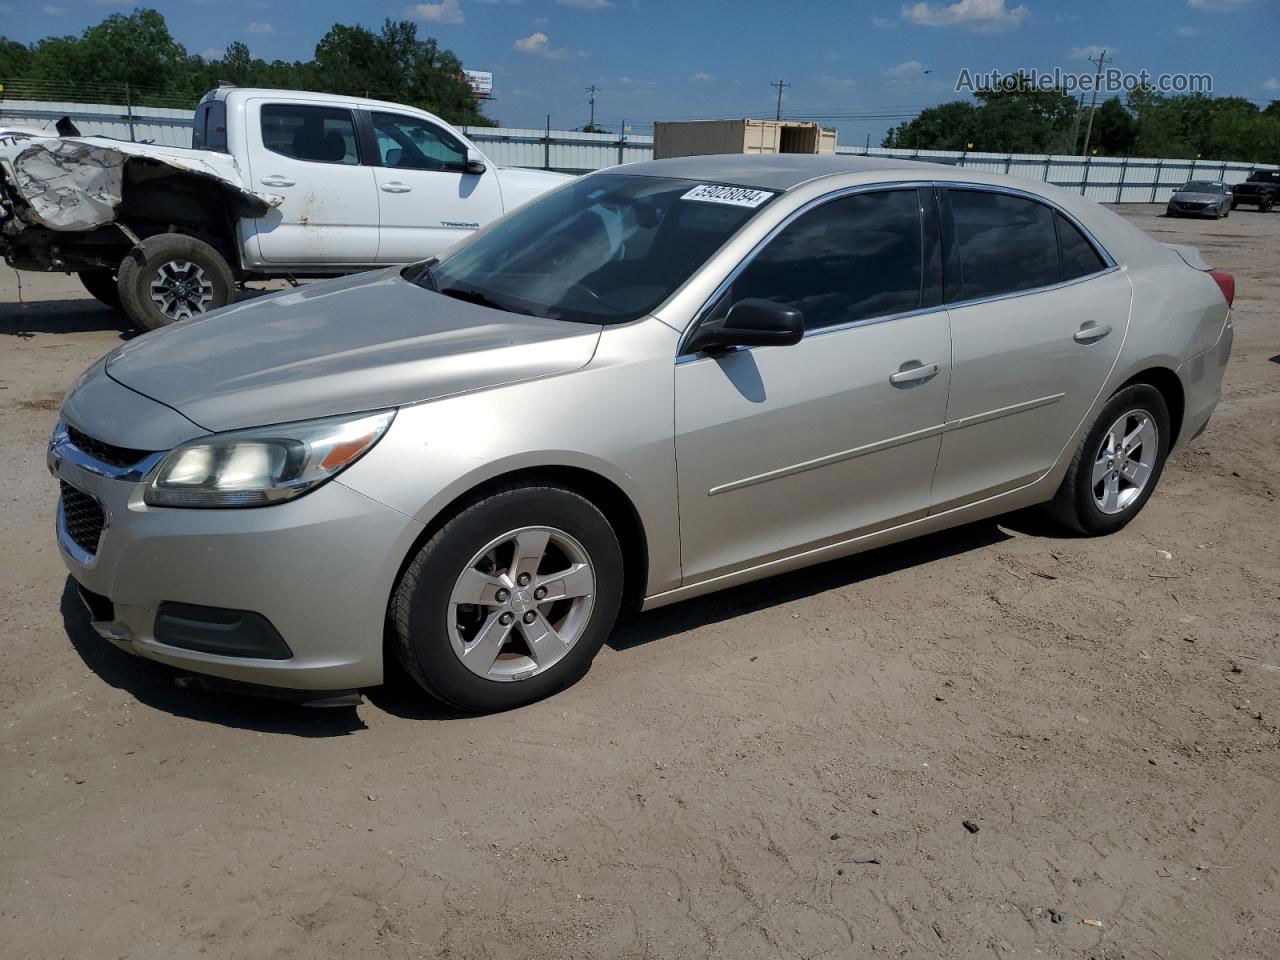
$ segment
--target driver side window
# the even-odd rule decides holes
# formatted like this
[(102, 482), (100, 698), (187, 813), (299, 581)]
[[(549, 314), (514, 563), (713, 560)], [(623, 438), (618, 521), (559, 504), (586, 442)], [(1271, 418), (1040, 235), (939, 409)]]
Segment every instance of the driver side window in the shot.
[(922, 246), (920, 207), (915, 188), (859, 193), (833, 200), (798, 217), (777, 234), (734, 281), (712, 316), (722, 316), (731, 304), (747, 298), (760, 298), (801, 310), (806, 331), (916, 310), (921, 304)]
[(435, 170), (462, 170), (467, 162), (467, 151), (462, 142), (444, 130), (424, 120), (404, 115), (375, 112), (372, 117), (380, 162), (383, 166), (404, 169)]

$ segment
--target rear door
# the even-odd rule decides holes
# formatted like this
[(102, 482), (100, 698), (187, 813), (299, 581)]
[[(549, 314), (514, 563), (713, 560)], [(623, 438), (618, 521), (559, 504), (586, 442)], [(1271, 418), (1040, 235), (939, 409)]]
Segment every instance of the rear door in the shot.
[(387, 111), (369, 111), (376, 148), (375, 175), (380, 215), (379, 262), (398, 263), (437, 255), (464, 236), (502, 215), (502, 200), (496, 172), (491, 167), (480, 174), (466, 172), (468, 145), (446, 128), (421, 117)]
[(930, 192), (908, 187), (849, 194), (800, 214), (768, 242), (729, 283), (707, 317), (713, 319), (739, 299), (762, 298), (794, 306), (804, 313), (805, 337), (795, 346), (742, 349), (719, 355), (691, 354), (677, 361), (675, 420), (684, 583), (694, 583), (926, 515), (947, 398), (951, 351), (946, 313), (942, 306), (937, 234), (922, 222), (922, 207), (933, 205)]
[(274, 102), (263, 97), (248, 100), (245, 112), (248, 161), (253, 190), (284, 196), (284, 202), (254, 222), (263, 262), (282, 265), (373, 264), (377, 259), (379, 214), (373, 168), (362, 161), (354, 113), (350, 108), (293, 100)]
[(933, 512), (1024, 485), (1049, 470), (1089, 410), (1113, 368), (1126, 333), (1132, 293), (1128, 278), (1069, 217), (1029, 196), (995, 190), (952, 188), (943, 191), (945, 291), (953, 339), (953, 366), (949, 401), (933, 496)]

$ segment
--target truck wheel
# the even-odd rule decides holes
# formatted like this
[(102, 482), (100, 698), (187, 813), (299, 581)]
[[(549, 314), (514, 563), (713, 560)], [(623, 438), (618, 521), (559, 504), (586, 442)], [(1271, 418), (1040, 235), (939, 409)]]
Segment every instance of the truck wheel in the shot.
[(1267, 213), (1271, 211), (1273, 207), (1273, 201), (1269, 198), (1264, 200), (1260, 203), (1259, 208), (1260, 212)]
[(87, 292), (103, 304), (115, 310), (121, 310), (121, 302), (116, 279), (114, 272), (108, 269), (81, 270), (78, 275)]
[(231, 302), (234, 296), (234, 277), (225, 259), (210, 245), (198, 239), (180, 234), (163, 234), (147, 238), (126, 255), (118, 272), (118, 289), (122, 307), (132, 320), (142, 328), (150, 330), (200, 315)]

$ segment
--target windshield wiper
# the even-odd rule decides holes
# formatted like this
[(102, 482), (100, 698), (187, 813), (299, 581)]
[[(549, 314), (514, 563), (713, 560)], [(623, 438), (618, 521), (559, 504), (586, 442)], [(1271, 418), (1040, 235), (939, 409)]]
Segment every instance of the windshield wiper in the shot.
[(420, 285), (424, 285), (433, 292), (439, 292), (439, 287), (436, 279), (434, 275), (434, 266), (439, 262), (437, 258), (431, 258), (424, 263), (422, 268), (414, 278), (414, 282)]
[(499, 310), (506, 312), (530, 315), (527, 311), (517, 309), (509, 304), (498, 302), (485, 294), (475, 289), (456, 286), (451, 286), (442, 288), (436, 287), (437, 292), (462, 301)]

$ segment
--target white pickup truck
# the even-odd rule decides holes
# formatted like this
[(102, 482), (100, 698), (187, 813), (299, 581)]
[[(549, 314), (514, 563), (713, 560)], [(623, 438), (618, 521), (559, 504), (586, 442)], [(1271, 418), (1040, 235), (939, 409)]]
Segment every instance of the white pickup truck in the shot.
[(203, 96), (195, 111), (192, 149), (125, 142), (102, 137), (0, 137), (0, 252), (15, 269), (75, 271), (98, 300), (123, 309), (139, 325), (149, 330), (232, 302), (238, 285), (254, 279), (330, 276), (436, 255), (472, 231), (570, 178), (557, 172), (495, 167), (465, 136), (431, 113), (394, 103), (308, 92), (222, 87)]

